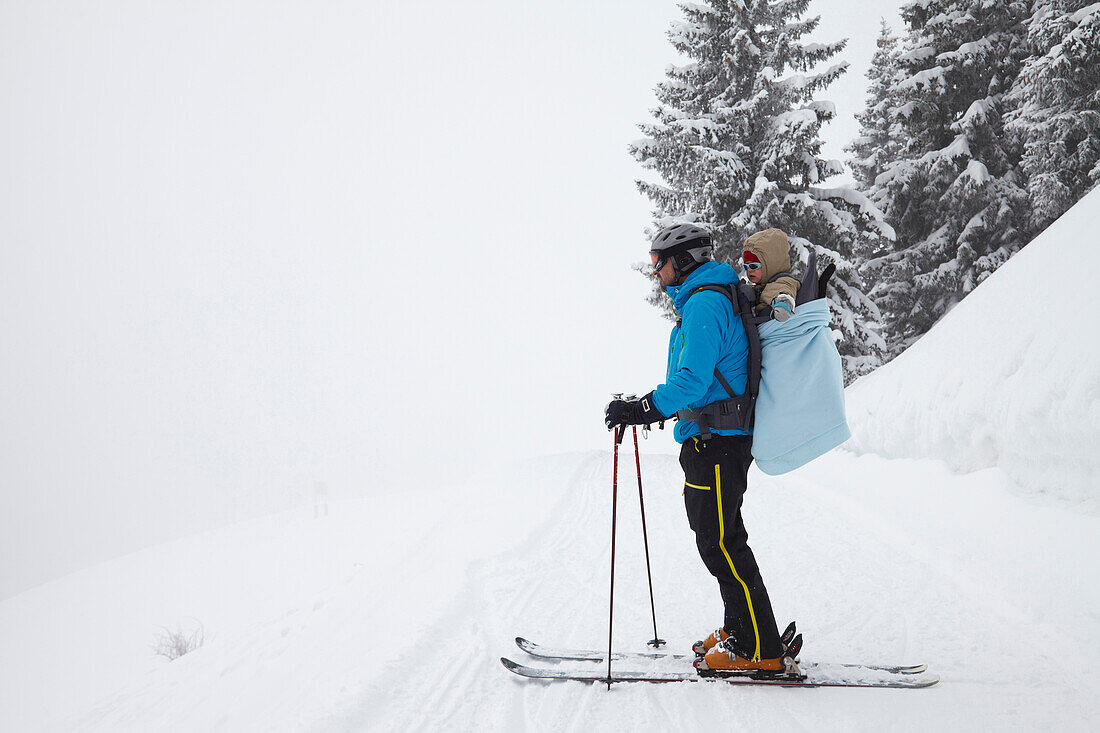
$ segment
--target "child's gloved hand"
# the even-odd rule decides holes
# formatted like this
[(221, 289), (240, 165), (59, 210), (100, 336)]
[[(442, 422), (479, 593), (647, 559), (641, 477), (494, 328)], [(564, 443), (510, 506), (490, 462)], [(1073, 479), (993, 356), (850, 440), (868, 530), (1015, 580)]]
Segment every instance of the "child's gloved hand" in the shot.
[(771, 304), (772, 310), (772, 315), (775, 320), (782, 322), (788, 320), (793, 313), (794, 307), (794, 301), (788, 294), (780, 294), (772, 300)]

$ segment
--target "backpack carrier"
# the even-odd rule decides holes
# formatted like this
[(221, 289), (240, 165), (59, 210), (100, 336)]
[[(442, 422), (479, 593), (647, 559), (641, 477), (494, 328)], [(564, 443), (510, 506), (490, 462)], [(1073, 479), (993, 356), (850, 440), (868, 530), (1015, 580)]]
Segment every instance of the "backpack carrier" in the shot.
[[(758, 326), (771, 319), (771, 313), (756, 317), (753, 312), (757, 297), (752, 285), (742, 281), (734, 287), (716, 284), (703, 285), (691, 291), (688, 298), (699, 292), (711, 290), (725, 295), (731, 304), (734, 316), (740, 319), (744, 327), (749, 345), (747, 386), (744, 394), (738, 396), (716, 366), (713, 374), (730, 397), (707, 404), (703, 407), (677, 411), (676, 420), (694, 421), (698, 424), (702, 441), (711, 439), (713, 429), (731, 429), (749, 431), (753, 425), (762, 369), (762, 350)], [(796, 306), (825, 296), (828, 281), (835, 271), (835, 264), (830, 264), (821, 275), (817, 276), (817, 253), (810, 251), (806, 269), (797, 294)], [(769, 283), (783, 276), (794, 277), (788, 272), (781, 272), (769, 279)], [(677, 327), (683, 323), (678, 320)]]

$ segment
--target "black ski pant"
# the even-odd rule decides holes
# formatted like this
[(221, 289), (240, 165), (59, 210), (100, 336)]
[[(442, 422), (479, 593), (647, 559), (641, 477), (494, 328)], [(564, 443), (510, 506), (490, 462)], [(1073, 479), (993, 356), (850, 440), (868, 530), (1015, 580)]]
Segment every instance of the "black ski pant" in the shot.
[(752, 551), (747, 544), (748, 536), (742, 517), (742, 500), (747, 487), (747, 472), (751, 462), (752, 436), (713, 436), (707, 441), (691, 437), (681, 447), (680, 462), (685, 474), (684, 498), (689, 524), (695, 534), (699, 553), (709, 572), (717, 579), (725, 609), (724, 629), (733, 636), (739, 651), (749, 659), (778, 658), (782, 653), (779, 634), (768, 594)]

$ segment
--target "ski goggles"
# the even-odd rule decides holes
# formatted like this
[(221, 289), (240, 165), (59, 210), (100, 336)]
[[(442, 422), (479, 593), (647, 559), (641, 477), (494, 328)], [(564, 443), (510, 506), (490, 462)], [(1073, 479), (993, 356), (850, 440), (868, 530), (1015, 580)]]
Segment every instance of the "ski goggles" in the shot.
[[(712, 246), (709, 236), (705, 236), (679, 243), (663, 249), (650, 250), (650, 254), (652, 266), (652, 271), (655, 275), (671, 259), (683, 253), (691, 253), (696, 250), (700, 250)], [(692, 258), (697, 262), (701, 261), (693, 253)]]
[(663, 256), (655, 252), (650, 252), (651, 262), (651, 272), (654, 274), (661, 270), (667, 261), (667, 256)]

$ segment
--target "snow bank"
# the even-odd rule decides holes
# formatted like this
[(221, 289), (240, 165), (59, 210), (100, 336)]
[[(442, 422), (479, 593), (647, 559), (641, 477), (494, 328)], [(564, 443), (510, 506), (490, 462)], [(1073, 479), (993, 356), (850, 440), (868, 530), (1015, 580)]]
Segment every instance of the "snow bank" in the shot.
[(1100, 290), (1086, 278), (1100, 271), (1097, 233), (1100, 229), (1100, 190), (1092, 192), (983, 283), (916, 344), (892, 362), (848, 389), (848, 416), (854, 437), (845, 445), (859, 453), (872, 452), (895, 458), (944, 458), (954, 469), (967, 472), (998, 465), (1023, 489), (1083, 505), (1091, 512), (1100, 511), (1100, 452), (1095, 449), (1100, 440), (1100, 338)]

